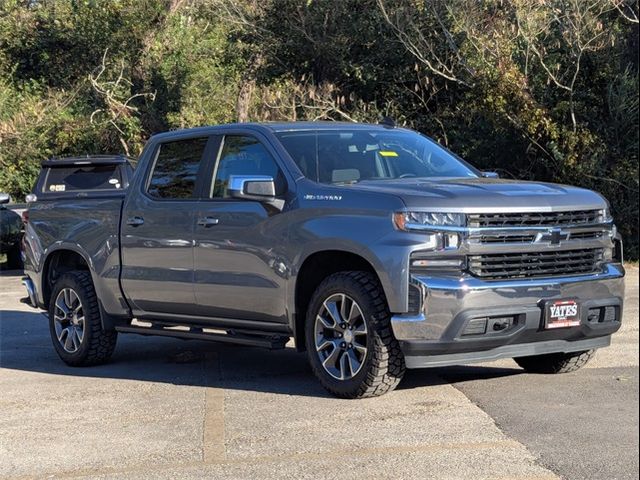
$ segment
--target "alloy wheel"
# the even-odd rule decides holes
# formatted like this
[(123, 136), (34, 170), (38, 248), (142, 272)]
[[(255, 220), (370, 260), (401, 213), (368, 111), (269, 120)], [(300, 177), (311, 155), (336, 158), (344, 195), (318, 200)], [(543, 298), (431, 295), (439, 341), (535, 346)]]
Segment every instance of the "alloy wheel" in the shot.
[(366, 359), (367, 353), (367, 327), (362, 310), (355, 300), (346, 294), (339, 293), (332, 295), (325, 300), (317, 313), (314, 326), (316, 351), (322, 366), (327, 373), (337, 380), (348, 380), (354, 377), (361, 369)]
[(59, 292), (54, 305), (54, 323), (56, 336), (59, 343), (67, 353), (73, 353), (77, 352), (81, 345), (84, 337), (85, 320), (82, 303), (77, 293), (72, 288), (64, 288)]

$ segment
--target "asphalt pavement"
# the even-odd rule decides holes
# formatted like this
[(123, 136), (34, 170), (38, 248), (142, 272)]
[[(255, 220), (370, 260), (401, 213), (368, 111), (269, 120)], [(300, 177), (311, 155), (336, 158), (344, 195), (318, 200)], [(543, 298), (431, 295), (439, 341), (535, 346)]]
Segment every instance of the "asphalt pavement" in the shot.
[(340, 400), (327, 395), (312, 375), (303, 355), (290, 348), (279, 351), (122, 334), (111, 363), (99, 367), (69, 368), (58, 359), (51, 345), (45, 316), (17, 301), (24, 294), (17, 273), (0, 275), (0, 478), (458, 478), (463, 479), (488, 478), (638, 478), (638, 269), (629, 269), (624, 325), (609, 348), (598, 352), (594, 361), (579, 372), (557, 376), (524, 374), (511, 359), (490, 364), (410, 371), (397, 390), (380, 398), (354, 401)]

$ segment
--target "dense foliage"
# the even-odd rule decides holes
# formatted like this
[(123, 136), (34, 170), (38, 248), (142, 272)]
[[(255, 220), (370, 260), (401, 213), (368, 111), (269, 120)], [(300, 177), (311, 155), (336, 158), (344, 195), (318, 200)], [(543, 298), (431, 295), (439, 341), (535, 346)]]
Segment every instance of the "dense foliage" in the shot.
[(0, 0), (0, 189), (20, 198), (30, 189), (41, 159), (54, 155), (106, 152), (139, 153), (147, 137), (157, 131), (240, 120), (317, 119), (376, 121), (385, 114), (398, 122), (428, 134), (482, 169), (498, 170), (502, 176), (577, 184), (600, 191), (610, 200), (619, 227), (625, 237), (628, 257), (638, 258), (638, 0), (457, 0), (453, 1), (401, 0)]

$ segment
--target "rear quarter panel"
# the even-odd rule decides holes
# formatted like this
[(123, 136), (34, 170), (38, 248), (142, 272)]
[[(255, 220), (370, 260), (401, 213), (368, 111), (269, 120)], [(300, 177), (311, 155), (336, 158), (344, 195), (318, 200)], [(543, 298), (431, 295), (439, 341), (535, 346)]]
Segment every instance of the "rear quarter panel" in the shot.
[(29, 222), (26, 227), (24, 245), (26, 256), (25, 271), (36, 284), (38, 292), (38, 301), (43, 302), (43, 281), (42, 274), (47, 260), (53, 252), (65, 249), (79, 253), (89, 265), (97, 294), (105, 311), (112, 315), (128, 315), (128, 307), (122, 295), (119, 283), (120, 265), (119, 227), (123, 195), (109, 197), (74, 199), (65, 199), (37, 202), (29, 207)]

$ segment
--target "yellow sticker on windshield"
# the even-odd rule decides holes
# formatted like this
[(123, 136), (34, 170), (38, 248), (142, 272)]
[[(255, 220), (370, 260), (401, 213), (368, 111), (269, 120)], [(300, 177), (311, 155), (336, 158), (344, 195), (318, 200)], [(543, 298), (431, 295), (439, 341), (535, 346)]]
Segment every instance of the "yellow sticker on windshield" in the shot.
[(388, 157), (396, 157), (399, 155), (394, 151), (379, 151), (379, 153), (381, 156)]

